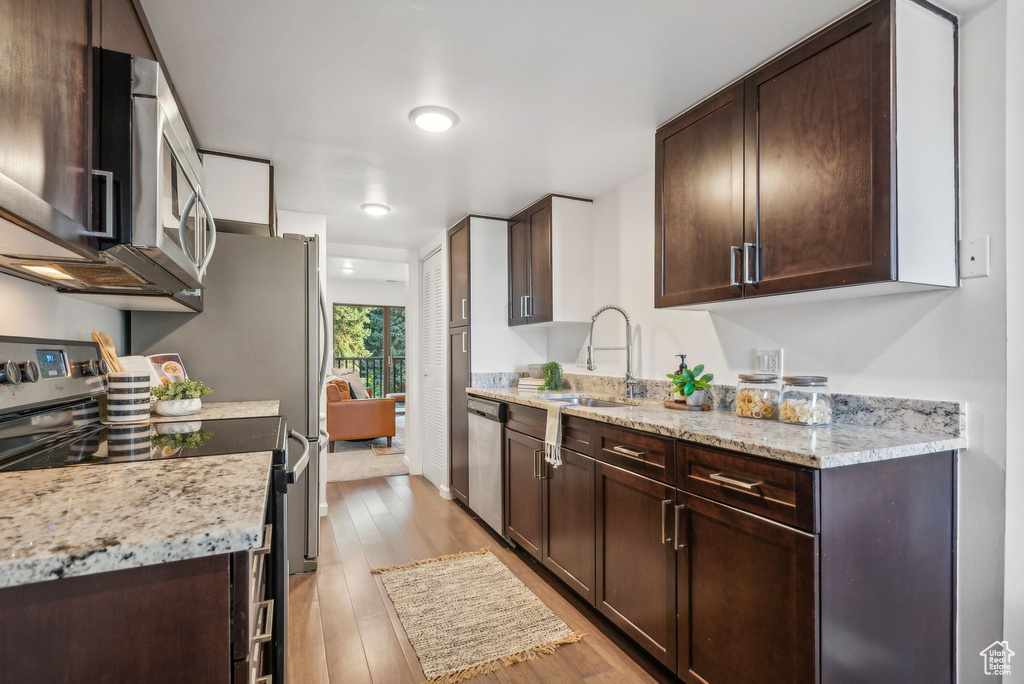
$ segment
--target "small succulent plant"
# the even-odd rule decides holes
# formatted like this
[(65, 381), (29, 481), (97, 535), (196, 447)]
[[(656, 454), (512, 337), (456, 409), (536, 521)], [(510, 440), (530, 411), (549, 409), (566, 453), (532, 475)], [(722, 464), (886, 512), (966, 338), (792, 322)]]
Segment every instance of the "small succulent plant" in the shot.
[(563, 370), (561, 364), (554, 362), (548, 362), (543, 366), (544, 379), (544, 383), (540, 389), (545, 390), (561, 390), (563, 381)]
[(714, 373), (703, 373), (704, 369), (704, 365), (700, 364), (692, 369), (684, 368), (678, 373), (672, 374), (667, 374), (667, 377), (673, 381), (675, 388), (675, 393), (689, 397), (696, 391), (701, 390), (705, 390), (709, 388), (714, 377)]
[(207, 395), (213, 392), (213, 388), (206, 387), (201, 381), (186, 380), (179, 382), (171, 382), (165, 385), (151, 388), (150, 394), (160, 400), (171, 401), (189, 399), (197, 399)]

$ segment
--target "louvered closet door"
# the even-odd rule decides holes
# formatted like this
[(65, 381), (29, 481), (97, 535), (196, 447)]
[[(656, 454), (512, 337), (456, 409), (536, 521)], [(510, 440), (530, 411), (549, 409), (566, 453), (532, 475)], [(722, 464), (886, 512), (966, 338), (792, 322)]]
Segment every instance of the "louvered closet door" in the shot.
[(439, 250), (423, 261), (422, 273), (423, 323), (422, 357), (423, 377), (422, 435), (423, 475), (438, 487), (448, 488), (447, 450), (446, 391), (447, 385), (446, 366), (446, 341), (448, 329), (443, 300), (444, 266), (442, 254)]

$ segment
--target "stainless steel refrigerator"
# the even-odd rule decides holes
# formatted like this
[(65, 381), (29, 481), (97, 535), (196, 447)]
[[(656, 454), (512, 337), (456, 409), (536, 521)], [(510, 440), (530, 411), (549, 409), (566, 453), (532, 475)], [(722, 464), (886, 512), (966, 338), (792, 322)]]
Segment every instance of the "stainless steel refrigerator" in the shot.
[(288, 489), (288, 558), (291, 573), (315, 570), (319, 547), (319, 466), (327, 444), (321, 413), (322, 386), (327, 367), (330, 339), (330, 321), (320, 286), (317, 238), (290, 234), (278, 238), (221, 233), (204, 281), (204, 305), (202, 313), (130, 312), (131, 354), (180, 353), (190, 379), (200, 380), (215, 390), (207, 401), (278, 400), (289, 427), (307, 436), (311, 457), (303, 475)]

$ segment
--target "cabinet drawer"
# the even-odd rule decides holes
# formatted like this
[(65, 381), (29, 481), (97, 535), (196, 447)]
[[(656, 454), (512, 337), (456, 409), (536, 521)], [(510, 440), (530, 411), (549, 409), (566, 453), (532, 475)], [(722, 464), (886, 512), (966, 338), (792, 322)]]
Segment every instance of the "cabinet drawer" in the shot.
[(596, 424), (592, 421), (572, 416), (563, 416), (562, 447), (584, 455), (593, 456), (594, 450), (594, 432)]
[(648, 434), (605, 425), (600, 424), (596, 425), (595, 455), (599, 460), (669, 484), (675, 484), (675, 470), (673, 444), (671, 440)]
[(509, 402), (507, 406), (507, 418), (506, 427), (517, 432), (531, 436), (537, 439), (544, 439), (545, 433), (547, 412), (541, 409)]
[(763, 517), (810, 531), (817, 531), (816, 496), (818, 476), (815, 470), (737, 454), (733, 454), (680, 443), (677, 447), (677, 484), (682, 489)]

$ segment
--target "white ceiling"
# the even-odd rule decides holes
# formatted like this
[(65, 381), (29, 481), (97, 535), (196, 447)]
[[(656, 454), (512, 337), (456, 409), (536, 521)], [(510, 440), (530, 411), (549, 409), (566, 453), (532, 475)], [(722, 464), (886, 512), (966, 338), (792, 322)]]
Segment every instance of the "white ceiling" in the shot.
[[(391, 281), (405, 284), (408, 278), (407, 273), (407, 264), (403, 263), (357, 258), (328, 256), (327, 261), (328, 278), (337, 279), (383, 282)], [(346, 271), (351, 268), (351, 272)]]
[[(272, 158), (279, 208), (327, 214), (329, 242), (415, 248), (468, 213), (507, 216), (549, 191), (593, 197), (653, 166), (653, 135), (657, 126), (780, 50), (861, 3), (856, 0), (291, 0), (282, 3), (270, 0), (142, 0), (169, 71), (203, 147)], [(422, 104), (452, 108), (462, 120), (456, 128), (438, 135), (421, 131), (408, 121), (408, 111)], [(369, 217), (358, 206), (370, 202), (386, 203), (394, 209), (385, 217)], [(972, 8), (984, 0), (953, 0)]]

